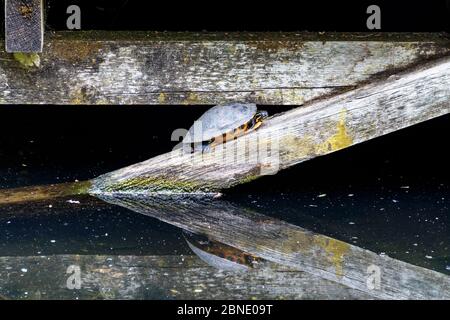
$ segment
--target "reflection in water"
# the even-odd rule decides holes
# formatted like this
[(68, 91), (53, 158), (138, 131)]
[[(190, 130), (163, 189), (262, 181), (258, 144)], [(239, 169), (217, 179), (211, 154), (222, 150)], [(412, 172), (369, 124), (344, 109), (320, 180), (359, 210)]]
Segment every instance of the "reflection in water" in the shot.
[[(449, 116), (429, 122), (301, 165), (226, 192), (224, 198), (228, 203), (197, 200), (203, 207), (188, 199), (168, 200), (166, 206), (151, 199), (118, 199), (118, 206), (93, 199), (76, 197), (11, 206), (0, 206), (0, 277), (0, 281), (9, 279), (10, 291), (3, 291), (5, 282), (0, 293), (10, 296), (23, 284), (21, 295), (30, 294), (29, 285), (35, 281), (41, 288), (60, 272), (64, 277), (67, 263), (83, 263), (84, 267), (93, 266), (96, 277), (85, 280), (106, 288), (114, 279), (127, 286), (124, 290), (132, 291), (126, 276), (135, 277), (140, 272), (142, 283), (147, 285), (151, 275), (150, 291), (135, 292), (134, 297), (189, 298), (227, 298), (224, 292), (233, 292), (235, 299), (240, 287), (244, 297), (314, 297), (355, 297), (322, 282), (307, 280), (301, 272), (261, 272), (264, 261), (248, 272), (236, 273), (231, 277), (216, 269), (208, 268), (194, 257), (179, 228), (209, 236), (209, 240), (246, 252), (288, 264), (290, 269), (298, 260), (288, 260), (283, 253), (293, 252), (298, 237), (308, 240), (303, 247), (308, 253), (308, 244), (317, 239), (297, 226), (338, 239), (350, 244), (442, 273), (450, 274), (450, 209), (449, 156), (443, 151), (441, 137), (448, 135)], [(76, 112), (59, 110), (2, 110), (2, 118), (9, 118), (0, 129), (3, 137), (0, 141), (0, 189), (88, 179), (118, 168), (147, 159), (171, 149), (168, 141), (173, 128), (186, 127), (207, 109), (177, 109), (183, 116), (173, 117), (174, 109), (165, 107), (156, 111), (139, 108), (109, 112), (105, 123), (105, 110)], [(346, 261), (341, 261), (346, 246), (334, 246), (332, 241), (323, 254), (330, 272), (345, 271)], [(168, 120), (147, 125), (154, 112)], [(304, 294), (302, 287), (317, 290), (315, 296)], [(279, 292), (257, 292), (264, 285)], [(116, 130), (125, 123), (132, 124), (125, 130)], [(78, 123), (90, 122), (80, 132)], [(197, 214), (185, 207), (198, 208)], [(180, 283), (186, 284), (186, 292), (182, 291)], [(27, 123), (17, 130), (17, 123)], [(55, 295), (64, 293), (54, 288)], [(277, 105), (272, 111), (280, 112)]]
[[(100, 197), (108, 202), (116, 204), (155, 218), (194, 233), (205, 235), (209, 238), (265, 260), (311, 274), (320, 278), (333, 281), (347, 287), (369, 293), (375, 298), (394, 299), (414, 298), (419, 299), (450, 297), (450, 277), (442, 274), (374, 253), (327, 236), (311, 232), (295, 225), (238, 206), (230, 202), (197, 196), (192, 197), (165, 195), (149, 197), (139, 197), (123, 194), (112, 196), (104, 195)], [(374, 266), (383, 271), (384, 282), (382, 287), (374, 290), (367, 286), (367, 270)], [(208, 255), (207, 260), (217, 264), (217, 259)], [(205, 250), (198, 251), (205, 258)], [(400, 273), (404, 276), (397, 278)]]
[[(314, 290), (307, 295), (320, 298), (323, 292), (319, 294), (316, 287), (332, 289), (333, 296), (355, 296), (354, 292), (364, 292), (360, 297), (385, 298), (421, 298), (450, 293), (450, 282), (447, 276), (368, 251), (356, 246), (302, 228), (296, 225), (261, 213), (226, 200), (197, 196), (177, 196), (171, 195), (147, 197), (121, 194), (102, 196), (103, 200), (120, 207), (108, 205), (94, 200), (90, 206), (90, 198), (77, 198), (54, 200), (51, 205), (44, 203), (26, 204), (19, 210), (20, 206), (1, 207), (0, 210), (7, 214), (0, 219), (0, 227), (5, 230), (6, 242), (3, 255), (12, 247), (9, 238), (14, 227), (21, 221), (36, 219), (29, 226), (36, 226), (37, 221), (53, 234), (37, 234), (33, 241), (44, 241), (51, 246), (51, 250), (32, 252), (31, 255), (49, 254), (60, 252), (82, 253), (76, 244), (92, 243), (92, 248), (86, 253), (93, 254), (83, 265), (92, 268), (90, 279), (94, 286), (107, 286), (98, 282), (100, 271), (103, 281), (112, 281), (108, 274), (115, 274), (118, 280), (129, 275), (129, 271), (140, 265), (146, 269), (150, 263), (151, 271), (141, 270), (140, 277), (146, 282), (148, 273), (169, 274), (161, 268), (173, 266), (177, 283), (187, 285), (194, 281), (214, 281), (214, 287), (221, 283), (222, 271), (246, 271), (233, 273), (234, 290), (244, 284), (256, 288), (267, 282), (277, 286), (277, 292), (258, 292), (259, 297), (268, 297), (287, 292), (295, 282), (280, 277), (289, 269), (289, 275), (301, 283), (300, 290)], [(0, 258), (0, 265), (8, 267), (12, 264), (26, 271), (37, 265), (43, 273), (47, 268), (34, 260), (40, 258), (24, 256), (24, 249), (19, 246), (15, 252), (22, 255), (13, 261), (8, 258)], [(369, 265), (381, 266), (384, 277), (390, 278), (379, 292), (367, 291), (366, 271)], [(179, 264), (188, 262), (183, 255), (191, 250), (211, 266), (216, 267), (216, 272), (193, 268), (189, 274)], [(89, 206), (86, 218), (91, 229), (74, 242), (70, 233), (74, 229), (67, 228), (69, 219), (73, 218), (72, 228), (82, 227), (84, 218), (74, 213), (82, 210), (84, 204)], [(129, 241), (128, 237), (144, 239), (143, 235), (158, 241), (147, 241), (141, 245), (148, 251), (139, 253), (134, 250), (141, 244), (133, 243), (123, 251), (102, 249), (101, 243), (106, 243), (106, 248), (121, 247), (120, 243)], [(127, 251), (148, 255), (140, 261), (123, 257), (118, 266), (111, 262), (110, 258), (98, 254), (122, 254)], [(58, 237), (48, 225), (57, 221), (65, 226)], [(142, 231), (130, 225), (127, 233), (124, 223), (127, 219), (134, 223), (142, 221)], [(150, 296), (155, 295), (160, 284), (153, 281)], [(20, 238), (19, 228), (12, 232), (13, 238)], [(29, 246), (34, 243), (26, 239), (19, 244)], [(123, 211), (120, 206), (142, 214), (138, 216), (127, 210)], [(80, 258), (70, 256), (61, 258), (69, 261)], [(110, 213), (103, 215), (98, 211), (102, 207)], [(395, 276), (400, 273), (407, 275), (400, 280)], [(40, 274), (45, 277), (52, 276), (50, 272)], [(14, 284), (8, 283), (12, 288), (7, 292), (14, 292)], [(65, 210), (67, 215), (54, 215)], [(295, 298), (305, 293), (295, 292)], [(124, 285), (128, 281), (122, 280), (119, 284)], [(168, 223), (157, 224), (157, 220)], [(64, 237), (70, 241), (64, 244)], [(196, 270), (203, 274), (191, 273)], [(412, 286), (414, 291), (406, 290)], [(5, 275), (10, 276), (8, 269)]]
[(8, 206), (0, 206), (0, 256), (31, 256), (73, 254), (96, 255), (186, 255), (191, 253), (178, 228), (151, 218), (137, 214), (125, 208), (121, 208), (92, 197), (80, 196), (56, 199), (49, 201), (33, 202)]
[(247, 271), (255, 266), (261, 259), (253, 255), (246, 253), (231, 246), (226, 245), (210, 239), (206, 236), (203, 236), (183, 230), (184, 237), (191, 250), (203, 261), (209, 265), (220, 270), (239, 272)]

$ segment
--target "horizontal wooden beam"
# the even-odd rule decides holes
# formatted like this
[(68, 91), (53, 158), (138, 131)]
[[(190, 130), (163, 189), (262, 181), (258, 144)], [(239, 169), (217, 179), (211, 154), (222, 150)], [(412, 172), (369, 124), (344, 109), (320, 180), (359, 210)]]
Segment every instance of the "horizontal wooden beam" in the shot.
[(101, 176), (93, 180), (90, 193), (95, 195), (120, 193), (145, 194), (170, 192), (171, 193), (216, 192), (278, 171), (315, 157), (325, 155), (421, 122), (446, 114), (450, 112), (450, 56), (439, 60), (367, 85), (343, 94), (320, 100), (275, 116), (266, 120), (259, 129), (237, 139), (218, 146), (205, 153), (197, 152), (192, 154), (183, 149), (178, 149), (151, 159)]
[(40, 59), (39, 63), (23, 63), (24, 58), (16, 60), (6, 53), (0, 53), (0, 103), (11, 104), (216, 104), (234, 101), (244, 101), (265, 104), (299, 105), (323, 95), (350, 89), (362, 82), (370, 81), (384, 74), (389, 74), (450, 52), (450, 41), (444, 35), (388, 34), (247, 33), (177, 33), (49, 32), (42, 54), (32, 59)]

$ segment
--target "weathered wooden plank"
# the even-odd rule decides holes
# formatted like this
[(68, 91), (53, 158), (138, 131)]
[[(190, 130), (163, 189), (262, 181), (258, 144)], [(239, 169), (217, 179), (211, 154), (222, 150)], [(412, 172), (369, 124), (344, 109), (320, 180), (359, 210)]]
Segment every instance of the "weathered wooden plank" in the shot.
[[(195, 256), (109, 256), (87, 255), (55, 255), (51, 256), (0, 257), (0, 295), (5, 299), (148, 299), (319, 299), (370, 299), (371, 297), (361, 292), (305, 273), (269, 263), (257, 269), (239, 273), (221, 271), (207, 265)], [(81, 289), (67, 289), (67, 279), (72, 273), (66, 273), (70, 265), (80, 266)]]
[(325, 94), (349, 89), (362, 82), (370, 80), (383, 73), (390, 73), (450, 52), (450, 41), (442, 35), (411, 35), (347, 34), (339, 35), (262, 33), (258, 34), (202, 34), (182, 33), (113, 34), (109, 33), (95, 34), (81, 32), (76, 35), (69, 33), (50, 34), (40, 57), (40, 67), (22, 68), (19, 63), (4, 53), (0, 55), (0, 103), (9, 104), (33, 103), (38, 104), (217, 104), (232, 101), (244, 101), (268, 104), (299, 105)]
[(90, 181), (64, 186), (37, 187), (21, 190), (3, 190), (0, 194), (0, 203), (6, 204), (54, 197), (56, 195), (64, 195), (88, 193), (95, 196), (104, 194), (123, 193), (135, 194), (217, 192), (241, 183), (247, 182), (266, 174), (270, 174), (315, 157), (327, 154), (382, 135), (449, 113), (450, 97), (450, 57), (445, 57), (438, 60), (359, 88), (343, 94), (320, 100), (268, 119), (258, 130), (218, 147), (213, 152), (189, 154), (180, 149), (122, 169), (101, 176)]
[(41, 52), (43, 47), (43, 35), (44, 31), (43, 16), (43, 0), (5, 0), (5, 46), (7, 52)]
[[(101, 196), (106, 201), (158, 219), (189, 231), (206, 235), (210, 238), (266, 260), (317, 276), (363, 292), (371, 297), (385, 299), (450, 299), (450, 277), (440, 273), (413, 265), (385, 256), (381, 256), (361, 248), (326, 236), (311, 232), (302, 228), (271, 217), (265, 216), (225, 201), (203, 198), (182, 197), (177, 199), (172, 196), (146, 197), (116, 196)], [(375, 269), (380, 271), (379, 285), (370, 286), (372, 273)]]
[(264, 175), (271, 174), (317, 156), (321, 156), (418, 123), (450, 112), (450, 58), (447, 57), (405, 73), (396, 75), (349, 92), (318, 101), (275, 116), (265, 121), (259, 129), (237, 139), (230, 141), (206, 153), (190, 153), (180, 149), (164, 154), (143, 162), (103, 175), (93, 180), (90, 193), (94, 195), (109, 193), (142, 193), (146, 194), (170, 192), (216, 192), (234, 185), (247, 182)]
[(27, 187), (7, 189), (0, 189), (0, 204), (2, 205), (20, 203), (28, 201), (40, 201), (55, 198), (62, 198), (68, 196), (85, 194), (87, 189), (90, 185), (89, 180), (84, 182), (64, 183), (52, 185), (33, 186)]

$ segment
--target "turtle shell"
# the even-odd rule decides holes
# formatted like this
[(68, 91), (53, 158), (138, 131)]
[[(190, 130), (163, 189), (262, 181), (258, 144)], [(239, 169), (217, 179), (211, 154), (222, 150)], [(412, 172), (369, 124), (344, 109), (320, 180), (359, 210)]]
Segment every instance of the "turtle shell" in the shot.
[[(230, 132), (235, 129), (251, 120), (257, 112), (257, 108), (256, 104), (243, 104), (235, 103), (235, 104), (215, 106), (204, 113), (189, 130), (183, 140), (183, 143), (198, 143), (203, 142)], [(200, 132), (194, 132), (194, 128)]]

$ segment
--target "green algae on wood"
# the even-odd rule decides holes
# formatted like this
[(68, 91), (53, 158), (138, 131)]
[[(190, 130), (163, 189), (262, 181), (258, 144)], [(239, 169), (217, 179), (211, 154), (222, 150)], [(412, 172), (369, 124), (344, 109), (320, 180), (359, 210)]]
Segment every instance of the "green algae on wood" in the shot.
[(88, 194), (91, 185), (91, 181), (83, 181), (81, 182), (73, 182), (57, 184), (36, 186), (25, 187), (10, 189), (4, 189), (0, 190), (0, 205), (6, 205), (22, 203), (33, 201), (42, 201), (71, 196)]
[(211, 191), (206, 184), (202, 184), (201, 182), (191, 181), (184, 181), (168, 177), (146, 177), (137, 177), (118, 182), (114, 184), (110, 184), (106, 181), (106, 185), (103, 189), (100, 182), (96, 180), (96, 185), (90, 189), (90, 194), (95, 194), (97, 188), (101, 188), (101, 192), (112, 193), (133, 193), (140, 194), (144, 193), (148, 194), (168, 192), (179, 193), (186, 193), (207, 192)]
[(39, 68), (40, 64), (40, 57), (38, 53), (27, 53), (17, 52), (12, 54), (15, 60), (19, 62), (22, 67), (26, 68), (30, 68), (34, 67)]

